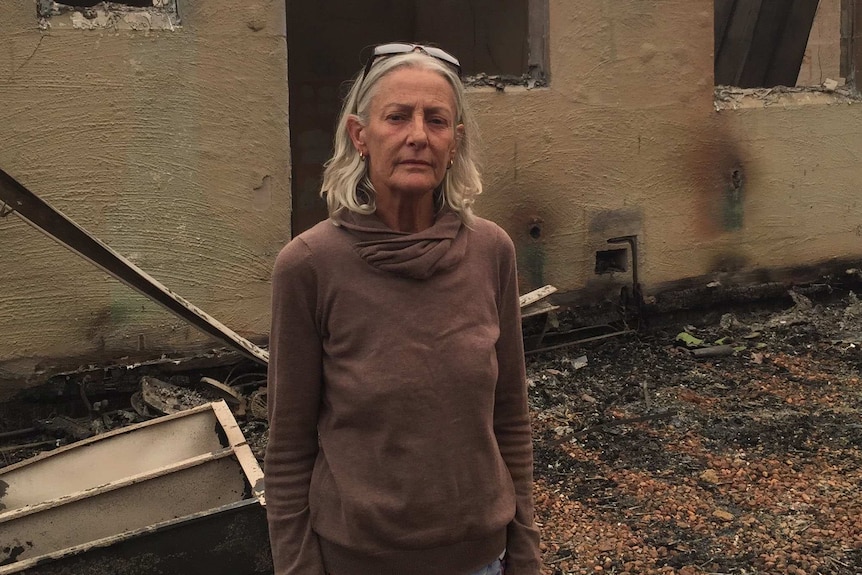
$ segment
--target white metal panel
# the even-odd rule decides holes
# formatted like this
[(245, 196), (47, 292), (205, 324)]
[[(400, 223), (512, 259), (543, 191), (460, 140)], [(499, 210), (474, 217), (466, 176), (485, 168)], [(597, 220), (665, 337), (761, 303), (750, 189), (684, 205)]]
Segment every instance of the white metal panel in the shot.
[[(211, 405), (201, 407), (121, 429), (70, 445), (0, 470), (0, 512), (6, 511), (55, 499), (139, 474), (169, 466), (190, 458), (225, 448), (219, 436), (220, 425)], [(2, 484), (6, 484), (6, 493), (2, 496)]]
[(0, 548), (21, 548), (16, 558), (20, 561), (54, 552), (78, 545), (226, 505), (243, 499), (251, 491), (239, 463), (229, 450), (220, 454), (200, 457), (197, 464), (150, 477), (144, 480), (134, 479), (74, 495), (68, 500), (61, 500), (38, 506), (34, 513), (25, 509), (0, 515)]

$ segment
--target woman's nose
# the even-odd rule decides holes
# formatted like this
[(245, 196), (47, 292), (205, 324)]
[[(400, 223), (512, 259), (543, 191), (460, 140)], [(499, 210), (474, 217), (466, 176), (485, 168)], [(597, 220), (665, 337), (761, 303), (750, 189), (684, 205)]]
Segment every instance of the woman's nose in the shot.
[(421, 115), (417, 115), (411, 123), (410, 133), (409, 135), (411, 143), (418, 144), (422, 144), (427, 143), (427, 128), (424, 119)]

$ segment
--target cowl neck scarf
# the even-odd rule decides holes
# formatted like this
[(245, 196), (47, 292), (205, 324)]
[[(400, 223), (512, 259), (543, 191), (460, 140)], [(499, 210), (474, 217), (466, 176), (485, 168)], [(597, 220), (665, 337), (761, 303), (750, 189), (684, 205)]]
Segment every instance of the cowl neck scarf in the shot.
[(457, 214), (445, 208), (437, 216), (435, 222), (431, 227), (416, 233), (394, 231), (385, 225), (375, 214), (363, 215), (345, 210), (334, 218), (338, 225), (350, 233), (356, 240), (354, 248), (358, 255), (370, 265), (385, 272), (420, 280), (428, 279), (436, 273), (452, 268), (461, 261), (466, 249), (466, 239), (462, 231), (462, 223)]

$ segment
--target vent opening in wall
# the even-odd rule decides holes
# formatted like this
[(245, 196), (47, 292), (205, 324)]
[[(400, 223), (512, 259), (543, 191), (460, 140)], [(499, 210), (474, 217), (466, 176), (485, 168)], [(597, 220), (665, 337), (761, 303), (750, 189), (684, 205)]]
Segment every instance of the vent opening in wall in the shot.
[(601, 250), (596, 252), (595, 271), (596, 274), (607, 274), (617, 272), (626, 272), (628, 268), (628, 250), (624, 248), (619, 249)]

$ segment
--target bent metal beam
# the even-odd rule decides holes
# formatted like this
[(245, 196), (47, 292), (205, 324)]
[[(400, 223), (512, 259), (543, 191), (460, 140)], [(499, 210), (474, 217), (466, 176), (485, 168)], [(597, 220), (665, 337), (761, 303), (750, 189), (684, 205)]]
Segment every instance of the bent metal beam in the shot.
[(180, 296), (172, 292), (162, 284), (82, 228), (73, 221), (41, 199), (0, 168), (0, 217), (13, 213), (51, 238), (105, 271), (123, 283), (159, 304), (208, 335), (223, 342), (256, 362), (267, 365), (269, 360), (268, 352), (244, 338)]

